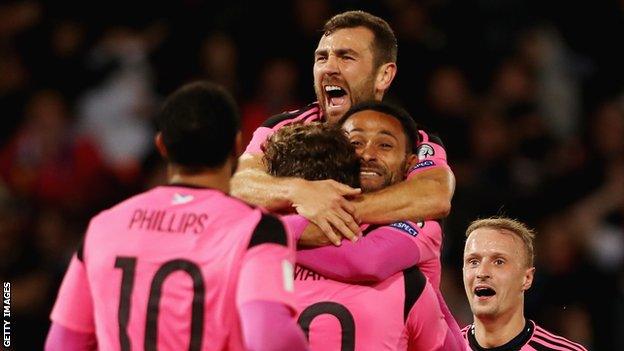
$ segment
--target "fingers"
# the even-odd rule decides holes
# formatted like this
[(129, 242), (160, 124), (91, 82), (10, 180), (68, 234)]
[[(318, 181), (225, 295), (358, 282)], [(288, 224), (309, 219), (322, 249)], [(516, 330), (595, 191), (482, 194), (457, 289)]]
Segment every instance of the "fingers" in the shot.
[(358, 224), (352, 215), (341, 208), (338, 208), (336, 212), (336, 220), (331, 222), (333, 226), (341, 232), (344, 237), (354, 242), (358, 240), (360, 229)]
[(357, 195), (361, 193), (361, 189), (359, 188), (353, 188), (347, 185), (331, 180), (330, 179), (330, 184), (343, 196), (350, 196)]
[[(349, 201), (345, 199), (341, 199), (340, 204), (341, 209), (347, 212), (349, 216), (353, 221), (355, 226), (359, 226), (357, 225), (362, 222), (357, 214), (357, 213), (355, 205)], [(345, 222), (347, 222), (346, 219)]]
[(334, 231), (332, 227), (329, 223), (329, 222), (324, 220), (317, 223), (316, 223), (319, 227), (324, 233), (327, 238), (336, 246), (340, 246), (341, 244), (341, 238)]

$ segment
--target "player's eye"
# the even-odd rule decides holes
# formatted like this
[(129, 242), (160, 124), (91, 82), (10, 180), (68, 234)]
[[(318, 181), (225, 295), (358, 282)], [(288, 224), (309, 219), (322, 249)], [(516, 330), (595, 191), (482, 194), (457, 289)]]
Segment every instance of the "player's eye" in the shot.
[(356, 140), (352, 140), (351, 143), (353, 146), (357, 148), (362, 146), (364, 144), (360, 141)]
[(504, 260), (499, 258), (500, 259), (496, 259), (494, 262), (495, 265), (501, 265), (505, 263), (505, 261)]
[(381, 143), (380, 146), (382, 149), (387, 150), (391, 150), (393, 147), (393, 145), (388, 143)]
[(326, 56), (322, 55), (318, 55), (315, 57), (315, 61), (317, 62), (321, 62), (326, 60), (327, 58)]
[(466, 262), (468, 266), (477, 266), (479, 262), (477, 259), (468, 259), (470, 260), (466, 260), (468, 261)]

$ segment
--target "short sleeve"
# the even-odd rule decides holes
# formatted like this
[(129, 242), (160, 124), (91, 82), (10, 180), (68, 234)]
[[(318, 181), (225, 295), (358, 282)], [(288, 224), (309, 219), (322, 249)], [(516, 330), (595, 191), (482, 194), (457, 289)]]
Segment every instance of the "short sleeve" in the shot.
[(93, 306), (93, 302), (87, 277), (85, 264), (75, 254), (71, 261), (62, 283), (54, 306), (51, 313), (51, 320), (69, 329), (81, 332), (90, 333), (95, 333), (95, 328)]
[(262, 146), (267, 139), (273, 134), (274, 130), (270, 128), (261, 126), (254, 131), (252, 138), (245, 150), (245, 153), (254, 154), (258, 154), (262, 155), (264, 152)]
[(422, 140), (417, 147), (418, 163), (410, 168), (408, 172), (408, 178), (420, 172), (437, 167), (441, 167), (449, 169), (446, 151), (440, 138), (429, 134), (421, 129), (419, 132)]
[(267, 214), (263, 214), (251, 238), (248, 250), (244, 256), (238, 283), (236, 301), (238, 306), (251, 301), (268, 301), (282, 303), (290, 308), (294, 313), (295, 307), (294, 284), (294, 267), (295, 259), (294, 240), (289, 236), (283, 223), (277, 218)]

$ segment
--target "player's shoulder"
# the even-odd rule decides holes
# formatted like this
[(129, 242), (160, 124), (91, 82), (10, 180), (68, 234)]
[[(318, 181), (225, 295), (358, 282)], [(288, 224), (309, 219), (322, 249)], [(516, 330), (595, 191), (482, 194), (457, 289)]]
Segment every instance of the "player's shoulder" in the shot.
[(421, 140), (420, 144), (433, 143), (438, 145), (442, 147), (444, 147), (444, 143), (443, 143), (442, 139), (438, 133), (434, 131), (429, 128), (420, 126), (422, 127), (419, 130), (419, 135), (420, 133)]
[(416, 237), (422, 233), (429, 235), (433, 234), (437, 234), (441, 235), (441, 227), (439, 222), (434, 220), (430, 220), (415, 222), (407, 220), (403, 220), (390, 223), (380, 228), (388, 228), (403, 232), (414, 237)]
[(572, 341), (566, 338), (548, 331), (536, 323), (531, 321), (534, 325), (534, 332), (529, 344), (539, 345), (539, 350), (559, 350), (582, 351), (588, 351), (585, 347), (578, 343)]
[(302, 108), (297, 110), (285, 112), (275, 115), (269, 118), (263, 122), (262, 127), (269, 128), (274, 128), (280, 126), (286, 125), (292, 123), (306, 120), (309, 118), (315, 118), (320, 119), (320, 107), (317, 102), (313, 102)]
[(138, 203), (143, 202), (155, 189), (151, 189), (140, 193), (136, 194), (125, 199), (109, 207), (102, 210), (92, 217), (91, 223), (103, 220), (107, 221), (108, 217), (113, 216), (117, 213), (134, 206)]
[(144, 192), (132, 196), (101, 212), (94, 216), (91, 222), (108, 221), (118, 216), (127, 216), (128, 211), (133, 211), (139, 208), (144, 208), (156, 210), (163, 210), (182, 205), (189, 207), (197, 207), (203, 210), (218, 211), (221, 215), (226, 217), (230, 214), (235, 217), (242, 217), (247, 215), (258, 209), (254, 206), (219, 190), (215, 189), (185, 184), (168, 184), (155, 187)]
[(267, 213), (261, 212), (261, 216), (252, 233), (248, 247), (251, 248), (263, 244), (275, 244), (284, 246), (288, 246), (288, 235), (284, 223), (275, 216)]

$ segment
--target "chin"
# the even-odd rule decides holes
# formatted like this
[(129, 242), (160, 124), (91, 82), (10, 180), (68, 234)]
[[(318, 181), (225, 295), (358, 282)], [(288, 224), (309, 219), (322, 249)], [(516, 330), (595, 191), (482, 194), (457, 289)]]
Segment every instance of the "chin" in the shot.
[(362, 192), (373, 192), (379, 190), (383, 188), (383, 184), (372, 184), (365, 182), (361, 182), (361, 186)]
[(472, 308), (472, 311), (475, 317), (482, 319), (491, 319), (497, 316), (497, 309), (493, 306), (484, 307), (478, 306), (480, 307)]

